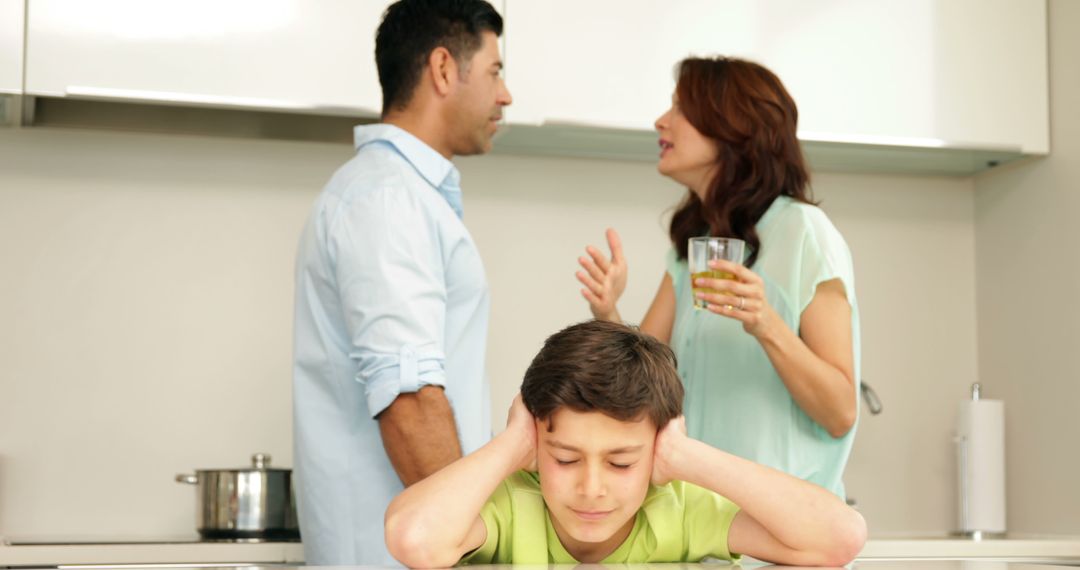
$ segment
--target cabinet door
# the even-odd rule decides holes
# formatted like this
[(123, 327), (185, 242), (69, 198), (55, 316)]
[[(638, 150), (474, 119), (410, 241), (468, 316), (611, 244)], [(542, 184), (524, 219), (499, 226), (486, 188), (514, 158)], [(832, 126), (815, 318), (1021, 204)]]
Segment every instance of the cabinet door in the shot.
[(26, 93), (49, 96), (99, 97), (138, 100), (352, 114), (376, 114), (382, 102), (374, 59), (374, 35), (388, 0), (162, 0), (149, 2), (142, 0), (29, 0)]
[(768, 33), (762, 36), (756, 56), (780, 76), (800, 106), (800, 130), (804, 139), (926, 146), (1011, 148), (1027, 153), (1045, 153), (1049, 151), (1048, 64), (1045, 0), (768, 0), (762, 3)]
[(614, 128), (651, 129), (654, 120), (668, 107), (674, 84), (674, 64), (689, 53), (720, 53), (749, 56), (756, 37), (757, 2), (753, 0), (590, 0), (586, 1), (566, 0), (506, 0), (507, 82), (516, 99), (506, 113), (510, 122), (526, 124), (575, 123)]
[(800, 130), (804, 139), (926, 146), (1013, 147), (1032, 154), (1048, 151), (1046, 11), (1045, 0), (595, 0), (585, 2), (566, 0), (507, 0), (508, 81), (516, 100), (507, 113), (509, 121), (523, 124), (568, 123), (651, 130), (653, 121), (667, 106), (674, 84), (673, 65), (687, 55), (729, 55), (757, 60), (779, 74), (800, 107)]
[(0, 0), (0, 93), (12, 93), (17, 94), (22, 92), (23, 41), (24, 23), (24, 0)]

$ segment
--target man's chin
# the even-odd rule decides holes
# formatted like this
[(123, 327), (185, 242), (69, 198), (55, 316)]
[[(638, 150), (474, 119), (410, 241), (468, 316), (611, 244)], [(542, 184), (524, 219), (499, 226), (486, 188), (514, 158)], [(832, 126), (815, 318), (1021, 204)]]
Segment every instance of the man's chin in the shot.
[(462, 147), (454, 150), (454, 156), (467, 156), (485, 154), (491, 151), (493, 147), (493, 145), (491, 137), (484, 137), (486, 138), (471, 140), (469, 145), (462, 145)]

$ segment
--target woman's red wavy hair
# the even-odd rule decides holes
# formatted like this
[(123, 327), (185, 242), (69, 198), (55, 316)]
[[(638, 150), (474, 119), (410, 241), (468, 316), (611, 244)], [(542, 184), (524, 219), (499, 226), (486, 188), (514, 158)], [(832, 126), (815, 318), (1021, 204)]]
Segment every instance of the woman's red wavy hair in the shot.
[(718, 144), (717, 172), (707, 189), (703, 200), (690, 190), (672, 217), (669, 233), (680, 259), (687, 258), (688, 238), (705, 235), (740, 238), (746, 242), (749, 255), (745, 266), (752, 267), (758, 256), (760, 243), (755, 226), (776, 198), (783, 194), (805, 203), (814, 203), (809, 194), (809, 177), (797, 135), (797, 109), (795, 103), (777, 76), (759, 64), (734, 58), (719, 57), (715, 58), (687, 58), (678, 64), (676, 92), (681, 112), (701, 134)]

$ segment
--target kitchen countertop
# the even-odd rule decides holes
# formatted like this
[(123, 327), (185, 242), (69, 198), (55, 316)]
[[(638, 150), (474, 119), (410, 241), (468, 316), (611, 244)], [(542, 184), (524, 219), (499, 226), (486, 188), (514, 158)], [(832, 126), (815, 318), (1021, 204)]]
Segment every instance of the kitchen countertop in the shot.
[(4, 539), (0, 536), (0, 567), (16, 567), (82, 564), (109, 565), (185, 564), (218, 566), (263, 564), (274, 565), (295, 565), (303, 563), (303, 548), (300, 542), (203, 542), (195, 538), (147, 539), (149, 538), (95, 540), (91, 539), (31, 540)]
[(1042, 558), (1049, 557), (1069, 559), (1080, 565), (1080, 536), (1015, 534), (998, 539), (975, 540), (947, 535), (935, 536), (905, 536), (870, 538), (858, 559), (927, 558), (962, 558), (966, 557), (985, 558)]
[[(0, 567), (21, 567), (59, 565), (154, 565), (158, 564), (207, 566), (266, 565), (278, 568), (295, 566), (304, 562), (302, 544), (294, 542), (233, 543), (223, 542), (202, 542), (184, 539), (82, 542), (0, 540)], [(965, 559), (995, 566), (918, 566), (930, 570), (1018, 570), (1022, 562), (1053, 562), (1080, 566), (1080, 536), (1020, 536), (1003, 539), (974, 540), (948, 537), (913, 537), (875, 538), (868, 541), (858, 560), (858, 565), (869, 564), (876, 570), (898, 570), (901, 566), (885, 564), (891, 562), (904, 565), (917, 559)], [(1046, 570), (1045, 566), (1035, 566), (1032, 570)], [(741, 566), (754, 565), (751, 560)]]
[[(873, 570), (1054, 570), (1074, 570), (1067, 566), (1010, 562), (989, 562), (978, 559), (962, 559), (958, 560), (905, 560), (857, 561), (845, 567), (850, 569)], [(641, 564), (618, 565), (626, 570), (658, 570), (658, 568), (676, 568), (681, 570), (704, 569), (731, 566), (723, 563)], [(376, 566), (272, 566), (274, 567), (253, 565), (246, 567), (251, 570), (265, 569), (270, 570), (307, 570), (335, 568), (339, 570), (346, 568), (365, 569), (381, 568)], [(612, 565), (582, 564), (580, 565), (526, 566), (526, 568), (561, 568), (576, 570), (610, 570)], [(745, 562), (735, 567), (758, 569), (793, 568)], [(523, 566), (499, 565), (474, 567), (498, 570), (520, 570)], [(169, 566), (170, 570), (194, 570), (206, 566), (177, 566)], [(106, 569), (115, 568), (119, 570), (127, 567), (96, 566), (95, 569)]]

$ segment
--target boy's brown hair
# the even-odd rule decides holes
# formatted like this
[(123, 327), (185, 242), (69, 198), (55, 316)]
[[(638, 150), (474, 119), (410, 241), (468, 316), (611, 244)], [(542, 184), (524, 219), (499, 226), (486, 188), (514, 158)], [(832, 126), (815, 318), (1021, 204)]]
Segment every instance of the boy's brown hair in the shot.
[(538, 420), (549, 420), (558, 409), (565, 407), (578, 412), (598, 411), (620, 421), (635, 421), (648, 416), (659, 429), (681, 414), (684, 390), (677, 372), (676, 359), (670, 347), (651, 336), (625, 325), (597, 320), (592, 320), (570, 326), (550, 336), (525, 373), (521, 391), (524, 405)]

